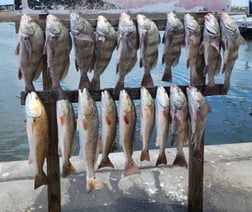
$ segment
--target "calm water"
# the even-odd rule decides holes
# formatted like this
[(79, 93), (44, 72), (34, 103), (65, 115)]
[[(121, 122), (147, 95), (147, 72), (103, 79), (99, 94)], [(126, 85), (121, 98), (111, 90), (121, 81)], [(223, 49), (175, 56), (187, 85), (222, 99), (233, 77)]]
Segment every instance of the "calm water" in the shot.
[[(228, 95), (224, 96), (220, 96), (206, 97), (212, 107), (212, 112), (208, 116), (205, 138), (206, 144), (222, 144), (227, 143), (252, 142), (252, 117), (250, 114), (252, 106), (252, 63), (251, 59), (252, 51), (252, 40), (247, 40), (245, 44), (240, 47), (240, 54), (235, 66), (232, 76), (231, 88)], [(25, 160), (28, 156), (28, 144), (26, 135), (24, 119), (25, 115), (24, 110), (24, 106), (21, 106), (19, 97), (20, 93), (24, 88), (24, 82), (18, 80), (17, 63), (17, 56), (14, 54), (18, 37), (15, 31), (15, 27), (13, 23), (0, 23), (0, 104), (0, 161)], [(185, 50), (183, 49), (179, 64), (173, 71), (173, 75), (174, 83), (180, 85), (187, 85), (189, 81), (189, 73), (185, 65)], [(116, 50), (109, 66), (101, 78), (102, 88), (113, 87), (117, 78), (115, 72), (115, 66)], [(73, 54), (71, 54), (71, 66), (67, 77), (62, 84), (65, 89), (76, 89), (79, 81), (79, 73), (75, 71)], [(135, 87), (140, 85), (143, 72), (137, 64), (133, 70), (127, 77), (125, 83), (127, 87)], [(152, 73), (155, 84), (166, 86), (170, 84), (160, 81), (164, 68), (161, 64), (161, 58), (163, 47), (160, 44), (159, 59), (158, 65)], [(141, 149), (141, 143), (139, 140), (139, 120), (137, 126), (137, 135), (136, 149)], [(42, 82), (40, 78), (35, 84), (36, 90), (42, 90)], [(156, 148), (154, 144), (155, 136), (155, 131), (149, 148)], [(219, 83), (223, 83), (223, 77), (219, 76), (216, 81)], [(139, 109), (139, 101), (134, 101), (138, 111)], [(244, 67), (247, 61), (250, 68)], [(167, 146), (170, 146), (170, 139)], [(77, 104), (74, 104), (75, 109)]]

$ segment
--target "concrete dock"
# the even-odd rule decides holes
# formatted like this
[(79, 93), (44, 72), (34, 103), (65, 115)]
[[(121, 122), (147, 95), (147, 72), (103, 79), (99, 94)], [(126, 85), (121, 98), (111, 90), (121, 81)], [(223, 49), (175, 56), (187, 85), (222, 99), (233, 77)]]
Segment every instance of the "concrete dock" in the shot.
[[(97, 170), (97, 175), (104, 183), (103, 189), (93, 191), (87, 194), (86, 189), (84, 166), (82, 159), (77, 156), (72, 158), (72, 162), (78, 171), (78, 175), (65, 178), (61, 178), (61, 201), (62, 211), (110, 211), (108, 212), (126, 211), (187, 211), (188, 170), (180, 167), (175, 167), (171, 165), (176, 155), (176, 148), (167, 148), (166, 152), (168, 160), (168, 165), (164, 166), (155, 167), (155, 162), (158, 154), (158, 150), (150, 150), (151, 161), (140, 162), (140, 151), (134, 152), (134, 158), (141, 169), (141, 174), (124, 177), (123, 173), (124, 167), (124, 158), (123, 153), (112, 153), (110, 157), (115, 166), (115, 169), (107, 169)], [(252, 205), (252, 143), (240, 143), (221, 145), (205, 146), (204, 185), (204, 201), (203, 205), (204, 211), (251, 211)], [(0, 189), (1, 211), (47, 211), (47, 187), (43, 186), (34, 191), (33, 187), (34, 182), (33, 179), (34, 173), (33, 166), (29, 165), (27, 161), (17, 161), (0, 163)], [(188, 161), (188, 148), (184, 149)]]

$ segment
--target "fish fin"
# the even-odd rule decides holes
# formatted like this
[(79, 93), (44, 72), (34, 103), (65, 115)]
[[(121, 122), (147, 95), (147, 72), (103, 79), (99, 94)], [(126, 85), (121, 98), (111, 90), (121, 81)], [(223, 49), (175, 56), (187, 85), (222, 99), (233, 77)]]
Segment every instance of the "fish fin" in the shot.
[(168, 38), (168, 45), (172, 44), (174, 37), (174, 33), (169, 33)]
[(141, 69), (143, 66), (142, 58), (140, 58), (139, 65)]
[(76, 170), (70, 161), (69, 160), (68, 164), (64, 164), (63, 167), (63, 177), (66, 177), (72, 175), (76, 175), (77, 174)]
[(158, 166), (160, 164), (167, 164), (167, 159), (165, 153), (166, 152), (159, 154), (158, 158), (156, 162), (156, 166)]
[(222, 63), (221, 59), (222, 60), (220, 55), (217, 61), (216, 67), (215, 76), (216, 76), (220, 73), (221, 67), (221, 61)]
[(74, 36), (77, 40), (82, 41), (87, 41), (94, 42), (94, 41), (89, 35), (81, 33), (81, 34), (76, 35)]
[(75, 61), (75, 65), (76, 71), (80, 71), (79, 70), (78, 64), (76, 58)]
[(23, 77), (22, 71), (19, 69), (18, 70), (18, 78), (20, 81)]
[(86, 181), (86, 190), (87, 192), (91, 192), (93, 190), (97, 189), (101, 189), (103, 188), (103, 184), (100, 179), (96, 176), (96, 177), (87, 178)]
[(203, 42), (205, 41), (201, 42), (199, 49), (199, 54), (202, 55), (203, 55), (205, 46), (204, 45), (205, 43)]
[(240, 34), (239, 39), (239, 43), (240, 45), (245, 43), (245, 40)]
[(162, 81), (168, 82), (172, 82), (172, 75), (171, 68), (167, 66), (166, 65), (163, 76), (162, 77)]
[(31, 43), (29, 39), (24, 39), (24, 45), (25, 49), (27, 52), (29, 56), (29, 58), (31, 58), (32, 52), (32, 48)]
[(154, 83), (152, 77), (150, 73), (144, 73), (142, 80), (141, 85), (145, 87), (154, 87)]
[(114, 166), (110, 159), (109, 158), (109, 157), (102, 159), (99, 166), (98, 165), (98, 169), (105, 167), (109, 167), (114, 168)]
[(34, 185), (34, 189), (36, 189), (43, 185), (48, 185), (48, 179), (44, 172), (41, 173), (43, 174), (38, 174), (35, 176)]
[(173, 62), (172, 65), (172, 67), (174, 67), (178, 64), (181, 52), (179, 52), (176, 56), (176, 57)]
[(65, 123), (64, 115), (60, 116), (60, 124), (62, 127)]
[(215, 39), (211, 42), (211, 46), (215, 49), (216, 49), (216, 50), (218, 53), (219, 55), (220, 50), (219, 46), (220, 48), (220, 44), (218, 40), (216, 39)]
[(165, 62), (165, 54), (163, 54), (162, 57), (162, 66)]
[(42, 71), (43, 62), (41, 57), (41, 59), (40, 62), (35, 73), (34, 73), (32, 81), (33, 80), (34, 81), (38, 79)]
[(186, 64), (187, 70), (189, 68), (190, 64), (190, 60), (188, 59), (186, 60)]
[(123, 117), (124, 122), (128, 125), (129, 124), (129, 120), (127, 116), (125, 114)]
[(69, 70), (70, 63), (69, 56), (65, 64), (64, 65), (65, 68), (60, 79), (60, 80), (64, 80), (67, 75)]
[(145, 160), (150, 161), (150, 157), (149, 152), (148, 150), (142, 150), (141, 152), (140, 161), (144, 161)]
[(110, 126), (111, 126), (112, 122), (111, 118), (107, 115), (106, 115), (105, 119), (107, 124)]
[(132, 38), (131, 37), (127, 37), (126, 39), (126, 43), (129, 48), (133, 50), (135, 49), (134, 45), (132, 44), (134, 44)]
[(177, 154), (175, 160), (174, 158), (173, 165), (176, 166), (185, 167), (187, 170), (188, 167), (187, 162), (185, 158), (184, 154)]
[(139, 168), (135, 162), (133, 161), (129, 162), (125, 165), (124, 177), (125, 176), (127, 176), (135, 174), (140, 174), (141, 172)]
[(30, 155), (29, 155), (28, 159), (28, 163), (29, 165), (33, 163), (33, 161)]
[(84, 125), (82, 126), (84, 130), (87, 130), (88, 128), (88, 124), (86, 120), (87, 119), (84, 119), (82, 124)]
[(162, 43), (165, 43), (166, 35), (166, 33), (164, 33), (162, 39)]
[(19, 55), (20, 47), (20, 42), (18, 42), (18, 43), (15, 50), (15, 54), (18, 55)]

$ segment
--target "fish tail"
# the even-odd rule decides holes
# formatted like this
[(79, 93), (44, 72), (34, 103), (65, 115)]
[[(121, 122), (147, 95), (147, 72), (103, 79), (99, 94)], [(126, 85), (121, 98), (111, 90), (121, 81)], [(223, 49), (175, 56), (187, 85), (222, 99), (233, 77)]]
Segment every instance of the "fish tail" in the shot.
[(86, 190), (87, 192), (91, 192), (93, 190), (97, 189), (101, 189), (103, 188), (103, 184), (100, 179), (96, 176), (94, 177), (90, 177), (86, 179)]
[(96, 75), (94, 74), (92, 81), (91, 79), (90, 89), (93, 90), (100, 90), (100, 75)]
[(66, 177), (70, 175), (76, 175), (77, 174), (76, 170), (73, 165), (72, 165), (70, 161), (69, 160), (68, 164), (64, 164), (63, 167), (63, 177)]
[(158, 166), (160, 164), (167, 164), (167, 159), (165, 153), (165, 152), (161, 154), (160, 153), (156, 162), (156, 166)]
[(124, 87), (124, 81), (118, 81), (115, 87), (113, 92), (115, 95), (119, 95), (121, 89), (122, 90)]
[(98, 165), (98, 169), (105, 167), (109, 167), (114, 168), (114, 165), (113, 164), (109, 158), (105, 159), (102, 159), (99, 166)]
[(82, 75), (80, 79), (79, 85), (79, 89), (81, 89), (85, 88), (89, 89), (91, 85), (90, 81), (87, 75)]
[(48, 185), (48, 179), (45, 173), (43, 171), (42, 174), (37, 174), (35, 177), (34, 185), (34, 189), (36, 189), (43, 185)]
[(51, 95), (53, 99), (57, 101), (57, 100), (66, 99), (67, 99), (67, 96), (64, 90), (59, 86), (56, 86), (52, 87), (51, 91)]
[(148, 150), (142, 150), (140, 158), (140, 161), (144, 161), (145, 160), (150, 161), (150, 157), (149, 152)]
[(152, 77), (150, 73), (144, 73), (143, 79), (142, 80), (141, 85), (145, 87), (154, 87), (154, 83)]
[(166, 67), (162, 78), (162, 81), (172, 82), (172, 75), (171, 68)]
[(126, 163), (125, 167), (124, 176), (127, 176), (135, 174), (140, 174), (141, 172), (139, 168), (135, 163), (134, 161), (129, 161), (131, 162)]
[(175, 160), (174, 158), (173, 164), (174, 166), (178, 166), (188, 168), (187, 162), (185, 158), (184, 154), (177, 154)]

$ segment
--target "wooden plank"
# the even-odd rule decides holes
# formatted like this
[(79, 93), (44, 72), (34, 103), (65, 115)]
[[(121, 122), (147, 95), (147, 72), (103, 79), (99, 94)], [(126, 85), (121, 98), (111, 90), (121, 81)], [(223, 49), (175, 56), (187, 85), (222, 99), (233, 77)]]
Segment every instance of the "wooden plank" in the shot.
[[(96, 27), (97, 19), (98, 15), (104, 15), (110, 22), (115, 29), (117, 29), (120, 13), (110, 13), (112, 14), (106, 13), (85, 13), (85, 11), (84, 10), (81, 14), (85, 19), (89, 21), (94, 28)], [(166, 23), (167, 13), (144, 13), (144, 12), (140, 14), (142, 14), (153, 20), (157, 26), (159, 30), (164, 30), (165, 28)], [(29, 14), (33, 19), (34, 20), (38, 22), (42, 28), (43, 29), (45, 29), (45, 25), (46, 19), (47, 14)], [(70, 29), (70, 25), (69, 14), (53, 14), (56, 16), (63, 22), (66, 27)], [(203, 18), (206, 13), (207, 12), (199, 12), (195, 13), (191, 13), (197, 20), (202, 26), (203, 23)], [(13, 21), (15, 21), (16, 29), (16, 33), (18, 32), (19, 28), (19, 23), (21, 15), (22, 14), (13, 17)], [(135, 22), (136, 24), (136, 17), (138, 13), (129, 13)], [(182, 21), (185, 13), (176, 13), (178, 17), (179, 17)], [(219, 15), (216, 15), (217, 18), (219, 18)]]
[(56, 111), (56, 105), (55, 103), (45, 104), (45, 108), (48, 116), (49, 134), (49, 143), (47, 157), (47, 165), (48, 187), (48, 211), (51, 212), (60, 212), (61, 210), (61, 206), (60, 185), (60, 170), (59, 166), (58, 145), (58, 141)]
[(200, 148), (202, 153), (202, 158), (194, 158), (193, 155), (194, 149), (194, 145), (190, 144), (189, 145), (189, 160), (188, 189), (188, 211), (191, 212), (199, 212), (203, 211), (203, 191), (204, 171), (204, 133), (202, 139)]
[[(210, 89), (206, 89), (206, 85), (198, 86), (197, 86), (202, 93), (206, 96), (221, 95), (225, 95), (226, 93), (225, 89), (223, 88), (223, 84), (216, 84), (215, 86)], [(37, 91), (37, 93), (43, 102), (44, 103), (52, 103), (55, 101), (51, 96), (51, 92), (49, 91)], [(140, 99), (140, 87), (136, 88), (125, 88), (125, 89), (129, 94), (132, 100), (133, 99)], [(78, 102), (78, 90), (73, 90), (69, 91), (65, 91), (67, 95), (70, 102)], [(95, 101), (100, 101), (101, 99), (101, 92), (106, 89), (101, 89), (103, 90), (89, 90), (90, 93)], [(118, 100), (119, 96), (113, 94), (113, 88), (107, 88), (106, 90), (109, 92), (114, 100)], [(156, 93), (157, 87), (152, 87), (154, 88), (147, 88), (150, 92), (153, 98), (157, 97), (156, 96)], [(21, 105), (25, 105), (25, 92), (21, 92)], [(169, 95), (170, 86), (164, 86)], [(185, 93), (186, 91), (186, 87), (189, 87), (185, 85), (186, 86), (180, 86)]]

